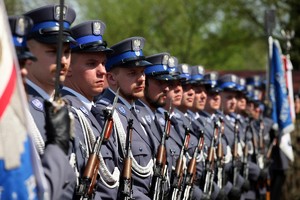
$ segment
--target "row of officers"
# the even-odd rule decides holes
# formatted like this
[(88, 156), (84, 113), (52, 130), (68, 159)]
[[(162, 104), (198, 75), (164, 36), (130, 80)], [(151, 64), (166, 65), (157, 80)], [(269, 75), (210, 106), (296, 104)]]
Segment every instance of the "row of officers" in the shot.
[[(257, 77), (243, 78), (230, 74), (219, 76), (217, 72), (205, 72), (203, 66), (190, 66), (186, 64), (178, 64), (178, 60), (167, 52), (144, 57), (143, 50), (145, 42), (144, 37), (131, 37), (109, 47), (103, 37), (106, 26), (101, 20), (90, 20), (71, 27), (76, 15), (72, 8), (65, 6), (63, 10), (63, 35), (61, 39), (63, 43), (59, 81), (62, 85), (59, 91), (60, 99), (53, 102), (55, 87), (56, 62), (60, 7), (56, 5), (49, 5), (29, 11), (22, 16), (11, 16), (9, 20), (20, 65), (22, 71), (27, 73), (24, 82), (28, 99), (29, 111), (28, 117), (32, 122), (31, 131), (36, 149), (40, 155), (51, 199), (224, 199), (277, 199), (278, 191), (270, 192), (274, 184), (270, 182), (270, 166), (275, 166), (272, 156), (276, 151), (277, 144), (275, 135), (270, 134), (272, 129), (272, 121), (263, 115), (263, 81)], [(64, 101), (64, 106), (57, 107), (57, 101)], [(5, 199), (11, 199), (8, 193)]]

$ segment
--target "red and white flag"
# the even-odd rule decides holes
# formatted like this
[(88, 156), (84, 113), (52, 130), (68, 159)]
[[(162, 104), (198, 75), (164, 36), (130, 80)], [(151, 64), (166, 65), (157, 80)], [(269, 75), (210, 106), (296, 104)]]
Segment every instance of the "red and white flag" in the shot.
[(293, 66), (289, 55), (283, 55), (282, 58), (285, 72), (286, 84), (287, 89), (288, 93), (289, 102), (290, 106), (291, 116), (294, 123), (296, 118), (295, 109), (294, 96), (293, 85), (293, 81), (292, 74)]
[(24, 87), (21, 80), (19, 68), (8, 22), (8, 18), (6, 12), (4, 2), (0, 0), (0, 25), (1, 29), (0, 34), (0, 199), (45, 199), (46, 188), (42, 170), (32, 142), (28, 133), (27, 113), (28, 110)]

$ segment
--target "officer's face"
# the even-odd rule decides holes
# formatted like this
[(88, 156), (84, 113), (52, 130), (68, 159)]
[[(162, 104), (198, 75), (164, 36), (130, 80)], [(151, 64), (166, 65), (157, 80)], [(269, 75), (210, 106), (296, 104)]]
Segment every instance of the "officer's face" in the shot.
[[(43, 89), (49, 94), (53, 93), (54, 88), (56, 69), (57, 44), (53, 45), (45, 44), (38, 42), (34, 40), (29, 40), (27, 43), (28, 47), (32, 54), (36, 56), (37, 60), (30, 65), (27, 66), (28, 72), (28, 78)], [(71, 57), (69, 44), (64, 44), (63, 47), (61, 62), (60, 80), (62, 83), (65, 79), (70, 63)]]
[(182, 106), (188, 109), (188, 108), (192, 108), (194, 101), (195, 96), (195, 92), (193, 86), (191, 84), (187, 84), (182, 86), (183, 90), (182, 98), (181, 103)]
[(236, 99), (237, 94), (236, 92), (228, 91), (223, 91), (221, 95), (223, 110), (225, 114), (227, 114), (232, 113), (236, 111), (237, 101), (237, 97)]
[(150, 78), (147, 78), (145, 90), (145, 98), (148, 103), (149, 103), (151, 107), (155, 109), (159, 107), (163, 107), (166, 105), (167, 95), (169, 88), (167, 82), (168, 81), (159, 80), (152, 78), (148, 77)]
[(94, 96), (95, 96), (102, 92), (104, 87), (105, 81), (106, 70), (105, 69), (106, 58), (106, 54), (102, 53), (74, 53), (72, 56), (72, 60), (71, 64), (66, 81), (67, 86), (68, 85), (72, 84), (72, 88), (87, 98), (87, 99), (92, 100)]
[(165, 107), (167, 109), (169, 109), (170, 106), (169, 103), (172, 102), (172, 105), (176, 107), (180, 105), (181, 103), (182, 98), (182, 94), (183, 90), (182, 89), (181, 82), (178, 80), (174, 80), (172, 81), (168, 81), (169, 89), (170, 89), (167, 95), (167, 103)]
[(206, 90), (204, 86), (195, 86), (194, 88), (195, 92), (195, 96), (193, 106), (193, 111), (197, 111), (202, 110), (205, 108), (206, 101), (207, 99), (207, 95)]
[(206, 111), (211, 114), (215, 112), (215, 111), (220, 109), (221, 101), (221, 97), (219, 93), (217, 92), (213, 92), (209, 91), (207, 94), (207, 100), (205, 106), (205, 111)]
[(238, 112), (242, 112), (246, 110), (247, 105), (247, 101), (246, 100), (245, 95), (244, 95), (240, 93), (240, 94), (237, 95), (237, 110)]
[(116, 68), (111, 71), (107, 73), (107, 79), (109, 84), (112, 89), (116, 91), (118, 87), (119, 89), (120, 95), (124, 98), (129, 102), (135, 100), (144, 96), (145, 80), (144, 67), (129, 67), (125, 68), (121, 67), (120, 68)]

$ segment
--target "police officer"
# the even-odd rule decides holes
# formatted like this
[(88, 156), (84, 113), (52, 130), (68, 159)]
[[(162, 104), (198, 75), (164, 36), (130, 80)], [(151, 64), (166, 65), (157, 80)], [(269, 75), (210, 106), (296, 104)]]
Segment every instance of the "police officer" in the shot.
[[(246, 80), (243, 78), (239, 78), (237, 86), (238, 93), (237, 94), (237, 106), (236, 113), (238, 114), (239, 118), (240, 137), (240, 141), (242, 145), (243, 150), (242, 167), (241, 173), (245, 180), (244, 186), (245, 191), (242, 195), (241, 199), (257, 199), (256, 191), (257, 183), (258, 179), (266, 172), (262, 171), (257, 164), (252, 160), (254, 151), (253, 138), (254, 131), (252, 128), (253, 121), (251, 116), (251, 119), (247, 110), (247, 102), (251, 100), (248, 94), (246, 86)], [(247, 146), (248, 150), (244, 148)]]
[(133, 197), (137, 199), (149, 199), (148, 195), (150, 187), (152, 170), (153, 168), (153, 147), (154, 149), (152, 134), (147, 132), (146, 130), (139, 121), (136, 116), (136, 113), (133, 102), (144, 96), (145, 80), (145, 76), (144, 71), (145, 67), (152, 64), (146, 61), (142, 51), (145, 43), (145, 39), (141, 37), (132, 37), (124, 40), (110, 47), (114, 50), (113, 54), (109, 55), (106, 65), (107, 79), (109, 86), (97, 101), (97, 108), (101, 110), (108, 106), (112, 105), (114, 99), (116, 95), (117, 91), (119, 91), (119, 98), (116, 107), (116, 112), (114, 116), (115, 132), (117, 140), (115, 144), (118, 149), (120, 158), (119, 161), (120, 170), (122, 170), (126, 153), (125, 140), (127, 133), (128, 120), (133, 118), (132, 149), (133, 158), (132, 163)]
[[(59, 28), (59, 17), (60, 9), (59, 5), (48, 5), (29, 11), (23, 15), (30, 17), (33, 21), (33, 26), (26, 38), (27, 38), (26, 43), (29, 50), (31, 52), (37, 57), (37, 61), (33, 62), (26, 66), (28, 71), (26, 82), (30, 111), (34, 119), (43, 139), (45, 140), (45, 134), (44, 125), (45, 125), (43, 104), (44, 100), (51, 100), (55, 88), (54, 81), (55, 83), (56, 60), (57, 44)], [(71, 57), (70, 54), (70, 42), (74, 41), (70, 33), (70, 26), (75, 19), (76, 15), (74, 10), (66, 5), (64, 8), (64, 19), (63, 44), (63, 52), (61, 60), (62, 68), (60, 72), (60, 81), (64, 81), (70, 62)], [(40, 141), (41, 144), (44, 141)]]
[[(224, 134), (227, 145), (227, 154), (230, 154), (232, 150), (232, 159), (231, 165), (227, 165), (227, 171), (231, 172), (230, 177), (231, 182), (233, 186), (229, 194), (229, 199), (239, 199), (242, 191), (242, 187), (245, 182), (243, 178), (239, 173), (240, 169), (240, 161), (237, 155), (242, 156), (242, 149), (240, 145), (239, 132), (238, 121), (239, 119), (235, 112), (237, 104), (237, 89), (238, 77), (232, 74), (225, 74), (218, 79), (218, 83), (221, 89), (222, 89), (221, 96), (222, 111), (224, 111), (219, 115), (223, 115), (224, 123), (225, 134)], [(226, 165), (225, 168), (226, 171)]]
[[(107, 59), (107, 55), (114, 51), (106, 46), (107, 44), (103, 37), (106, 26), (101, 20), (90, 20), (74, 26), (71, 30), (75, 39), (77, 44), (71, 46), (72, 58), (71, 64), (66, 77), (65, 84), (61, 92), (63, 97), (69, 100), (72, 106), (72, 111), (75, 117), (75, 137), (71, 154), (71, 158), (75, 158), (76, 162), (75, 166), (79, 174), (79, 186), (77, 187), (76, 196), (85, 196), (86, 192), (82, 188), (87, 187), (83, 180), (83, 175), (88, 168), (87, 164), (89, 157), (93, 150), (94, 144), (97, 136), (104, 137), (102, 134), (102, 128), (92, 113), (95, 109), (93, 99), (95, 96), (102, 92), (104, 85), (104, 78), (106, 74), (105, 66)], [(113, 145), (113, 138), (107, 138), (108, 142), (102, 144), (101, 149), (99, 173), (100, 179), (95, 187), (95, 199), (116, 199), (119, 171), (117, 165), (118, 154)]]
[[(76, 181), (75, 174), (70, 166), (69, 161), (66, 155), (69, 147), (70, 131), (71, 127), (68, 107), (64, 106), (60, 109), (54, 112), (54, 106), (49, 102), (45, 100), (45, 132), (47, 140), (45, 149), (39, 149), (33, 148), (32, 160), (36, 159), (34, 165), (39, 165), (38, 152), (43, 155), (41, 158), (41, 162), (47, 185), (42, 189), (44, 183), (40, 182), (44, 177), (37, 178), (38, 191), (45, 194), (39, 194), (39, 197), (48, 195), (49, 193), (51, 199), (71, 199), (74, 191)], [(26, 65), (31, 62), (36, 60), (32, 53), (28, 51), (24, 43), (26, 35), (32, 26), (32, 21), (29, 17), (23, 16), (10, 16), (9, 19), (10, 27), (12, 32), (14, 44), (15, 46), (23, 80), (26, 78), (27, 72)], [(28, 110), (26, 108), (28, 121), (28, 129), (34, 139), (37, 135), (39, 136), (36, 126)], [(38, 147), (38, 145), (34, 144)]]
[(31, 28), (33, 24), (32, 20), (28, 17), (26, 17), (21, 15), (19, 16), (9, 16), (9, 22), (13, 38), (13, 41), (17, 55), (18, 60), (21, 73), (23, 81), (24, 83), (28, 72), (27, 71), (26, 66), (28, 62), (36, 61), (36, 57), (30, 52), (26, 46), (25, 41), (25, 37)]
[(164, 52), (145, 57), (147, 58), (145, 59), (152, 64), (146, 68), (145, 71), (146, 78), (145, 82), (145, 86), (144, 97), (136, 101), (135, 105), (138, 112), (138, 117), (143, 121), (147, 123), (152, 132), (154, 140), (154, 156), (156, 155), (158, 147), (162, 138), (162, 131), (161, 127), (157, 125), (155, 114), (157, 108), (165, 106), (167, 97), (167, 93), (169, 89), (166, 79), (170, 76), (167, 69), (170, 64), (169, 60), (171, 57), (169, 53)]

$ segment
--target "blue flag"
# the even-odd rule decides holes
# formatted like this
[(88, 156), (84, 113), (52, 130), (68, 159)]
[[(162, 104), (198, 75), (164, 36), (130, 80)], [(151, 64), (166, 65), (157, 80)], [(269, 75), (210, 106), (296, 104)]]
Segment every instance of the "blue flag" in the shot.
[(272, 50), (270, 59), (271, 63), (270, 70), (269, 69), (270, 75), (270, 100), (272, 103), (272, 119), (278, 127), (279, 133), (279, 146), (282, 152), (279, 154), (283, 164), (284, 163), (287, 163), (282, 167), (286, 169), (288, 168), (287, 162), (282, 161), (285, 160), (283, 153), (289, 160), (293, 162), (294, 160), (293, 149), (292, 151), (290, 132), (294, 131), (294, 125), (292, 120), (292, 116), (290, 110), (289, 99), (287, 91), (284, 69), (281, 54), (281, 50), (278, 41), (273, 41), (272, 46)]
[(278, 126), (280, 133), (289, 133), (294, 130), (294, 126), (291, 115), (290, 110), (289, 100), (287, 90), (284, 70), (281, 55), (281, 51), (278, 42), (274, 41), (272, 45), (271, 63), (270, 74), (270, 99), (272, 103), (272, 118), (274, 123), (278, 124)]

